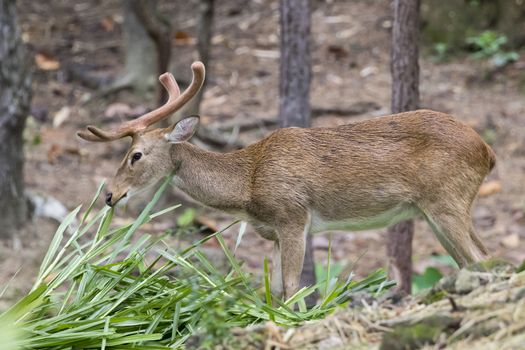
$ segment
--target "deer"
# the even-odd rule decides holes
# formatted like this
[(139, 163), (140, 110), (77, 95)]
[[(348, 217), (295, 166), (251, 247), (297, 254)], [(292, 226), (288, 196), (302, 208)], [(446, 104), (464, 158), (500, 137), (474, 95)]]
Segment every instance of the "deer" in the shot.
[(184, 117), (169, 127), (149, 128), (154, 124), (168, 117), (187, 103), (200, 89), (205, 78), (205, 66), (197, 61), (191, 65), (193, 75), (191, 83), (182, 94), (173, 76), (166, 72), (158, 78), (170, 96), (164, 105), (136, 119), (123, 123), (113, 130), (105, 131), (91, 125), (76, 133), (84, 140), (96, 142), (107, 142), (131, 136), (131, 144), (109, 186), (106, 198), (106, 205), (115, 206), (173, 171), (173, 184), (198, 202), (205, 206), (224, 211), (250, 223), (259, 235), (274, 242), (271, 290), (274, 295), (290, 298), (298, 288), (305, 251), (305, 235), (330, 230), (356, 231), (384, 227), (415, 217), (424, 218), (439, 241), (460, 267), (487, 259), (490, 255), (473, 228), (470, 211), (480, 186), (495, 164), (495, 153), (472, 128), (447, 114), (429, 110), (419, 110), (384, 116), (334, 127), (283, 128), (244, 148), (224, 153), (219, 153), (203, 149), (189, 142), (199, 126), (199, 116)]

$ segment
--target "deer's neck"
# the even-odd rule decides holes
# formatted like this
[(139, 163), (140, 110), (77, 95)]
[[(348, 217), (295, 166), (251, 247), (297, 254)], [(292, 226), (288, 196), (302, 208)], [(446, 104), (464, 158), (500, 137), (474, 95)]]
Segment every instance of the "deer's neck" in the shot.
[(203, 150), (189, 143), (182, 143), (171, 146), (171, 158), (177, 170), (174, 179), (175, 185), (194, 199), (208, 206), (229, 212), (243, 212), (250, 195), (249, 183), (250, 161), (244, 151), (240, 151), (223, 154)]

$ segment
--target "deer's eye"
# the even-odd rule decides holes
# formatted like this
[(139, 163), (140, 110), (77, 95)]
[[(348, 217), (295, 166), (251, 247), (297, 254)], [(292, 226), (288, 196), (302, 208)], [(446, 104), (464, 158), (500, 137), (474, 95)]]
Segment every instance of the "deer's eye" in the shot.
[(131, 159), (131, 163), (132, 165), (137, 161), (141, 159), (142, 155), (142, 153), (141, 152), (137, 152), (133, 154)]

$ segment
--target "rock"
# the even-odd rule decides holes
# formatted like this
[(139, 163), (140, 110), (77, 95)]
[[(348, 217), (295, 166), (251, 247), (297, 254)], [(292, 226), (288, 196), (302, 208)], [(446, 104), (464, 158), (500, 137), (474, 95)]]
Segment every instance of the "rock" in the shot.
[[(27, 192), (27, 196), (33, 210), (33, 215), (36, 217), (43, 217), (52, 219), (60, 223), (64, 220), (67, 215), (68, 215), (69, 211), (60, 201), (55, 198), (51, 196), (46, 196), (31, 192)], [(69, 227), (67, 231), (70, 233), (72, 233), (78, 225), (78, 221), (74, 219)]]
[(515, 271), (516, 273), (520, 273), (524, 271), (525, 271), (525, 260), (523, 260), (521, 264), (517, 267)]
[(52, 124), (53, 128), (57, 128), (61, 126), (67, 119), (69, 119), (71, 112), (71, 108), (67, 106), (64, 106), (54, 115)]
[(460, 320), (444, 315), (433, 315), (425, 318), (413, 324), (404, 324), (395, 326), (393, 330), (384, 334), (379, 350), (404, 350), (419, 349), (427, 344), (435, 344), (442, 333), (450, 334), (460, 326)]
[(325, 236), (317, 235), (315, 236), (313, 236), (312, 244), (314, 249), (327, 250), (328, 250), (329, 246), (329, 240)]
[(481, 280), (478, 274), (472, 271), (466, 269), (462, 269), (458, 274), (455, 283), (455, 289), (457, 293), (463, 294), (467, 294), (477, 288), (481, 285)]
[(509, 281), (509, 284), (513, 286), (525, 286), (525, 271), (522, 271), (513, 275), (512, 276)]
[(513, 298), (512, 300), (515, 302), (519, 302), (523, 299), (525, 298), (525, 288), (523, 288), (519, 290)]
[(455, 275), (451, 275), (443, 277), (432, 289), (434, 292), (443, 291), (449, 293), (454, 293), (455, 291), (455, 285), (457, 277), (457, 274), (453, 274)]
[(509, 248), (515, 248), (519, 246), (520, 240), (518, 233), (512, 233), (512, 234), (505, 236), (501, 241), (501, 243), (504, 247)]
[(471, 271), (484, 272), (509, 273), (515, 270), (515, 267), (509, 262), (502, 259), (496, 258), (485, 260), (471, 265), (466, 268)]
[(344, 345), (344, 343), (341, 338), (331, 335), (333, 336), (327, 337), (329, 338), (324, 339), (318, 343), (316, 348), (320, 350), (327, 350), (336, 348), (340, 347)]
[(367, 66), (360, 71), (360, 76), (363, 78), (369, 77), (369, 76), (377, 74), (379, 71), (379, 69), (375, 66)]

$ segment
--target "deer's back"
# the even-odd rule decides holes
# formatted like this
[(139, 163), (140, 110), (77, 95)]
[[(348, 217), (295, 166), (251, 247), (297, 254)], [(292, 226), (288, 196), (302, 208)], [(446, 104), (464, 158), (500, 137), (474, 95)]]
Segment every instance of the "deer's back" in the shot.
[(288, 128), (278, 130), (265, 139), (250, 147), (253, 157), (252, 198), (274, 208), (287, 206), (314, 208), (330, 216), (339, 216), (350, 210), (359, 213), (380, 212), (389, 210), (400, 203), (415, 203), (423, 196), (431, 196), (444, 186), (456, 186), (461, 190), (472, 192), (478, 190), (462, 189), (461, 179), (468, 177), (478, 177), (480, 183), (492, 167), (493, 155), (488, 147), (472, 128), (445, 114), (426, 110), (410, 112), (387, 116), (331, 128)]

